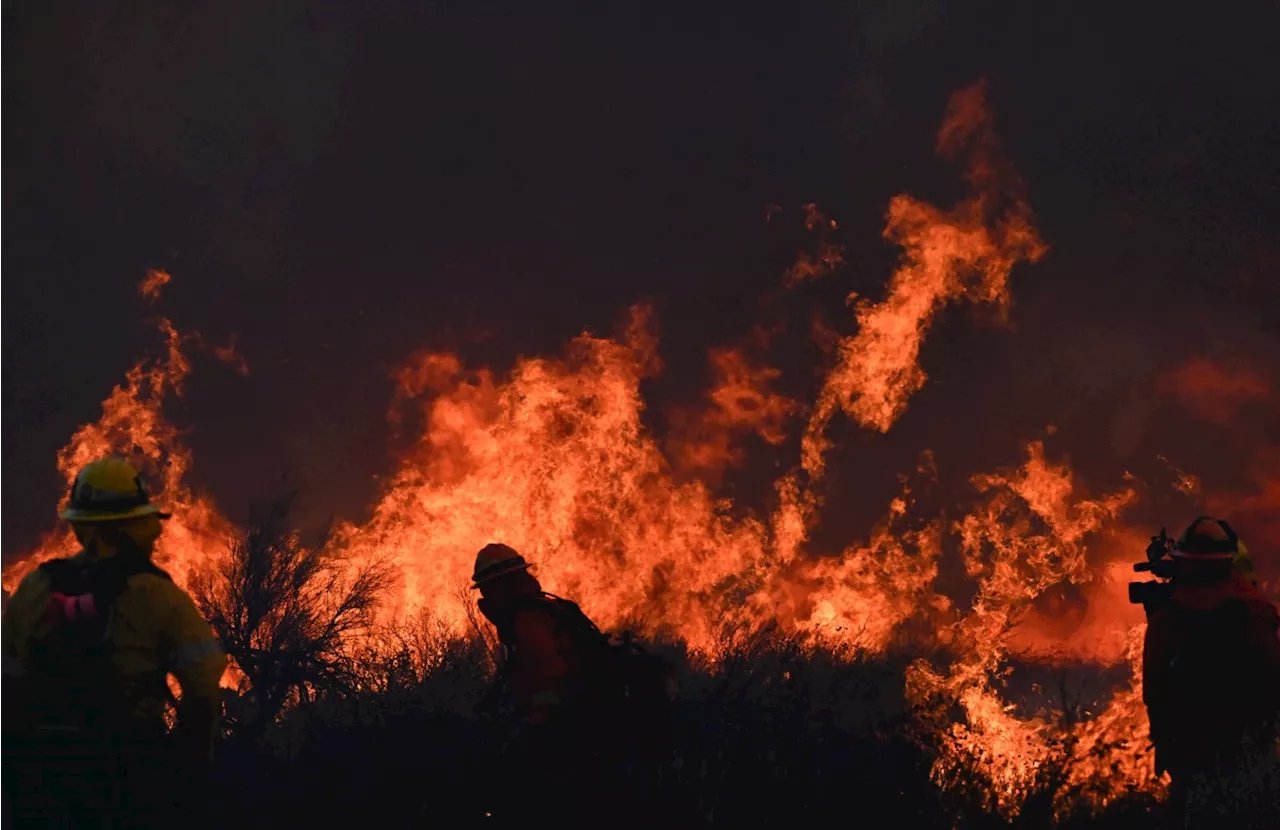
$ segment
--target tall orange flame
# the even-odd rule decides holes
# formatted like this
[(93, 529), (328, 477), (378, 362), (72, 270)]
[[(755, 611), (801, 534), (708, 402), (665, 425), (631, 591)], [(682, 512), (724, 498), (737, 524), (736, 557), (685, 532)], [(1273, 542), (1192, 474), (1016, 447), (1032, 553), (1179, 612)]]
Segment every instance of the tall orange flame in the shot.
[[(57, 466), (68, 487), (57, 509), (65, 509), (70, 497), (70, 487), (80, 469), (92, 461), (111, 454), (126, 457), (141, 471), (158, 499), (172, 515), (157, 545), (156, 562), (169, 569), (177, 584), (185, 586), (196, 568), (223, 550), (231, 527), (207, 498), (193, 493), (185, 481), (192, 459), (176, 428), (165, 417), (161, 408), (170, 394), (181, 397), (184, 383), (192, 367), (182, 349), (183, 336), (166, 317), (156, 319), (157, 329), (164, 339), (164, 353), (157, 358), (140, 360), (127, 372), (124, 384), (116, 386), (102, 405), (102, 416), (95, 422), (81, 426), (57, 455)], [(11, 592), (25, 575), (45, 560), (72, 555), (79, 549), (73, 534), (66, 528), (47, 534), (33, 553), (4, 570), (3, 588)], [(150, 271), (139, 287), (143, 296), (154, 303), (171, 277), (164, 271)]]
[(340, 526), (337, 538), (356, 553), (392, 553), (404, 575), (404, 591), (397, 604), (406, 612), (428, 604), (458, 625), (465, 619), (457, 593), (467, 585), (475, 551), (490, 541), (503, 541), (531, 555), (549, 589), (581, 597), (584, 608), (607, 626), (635, 618), (654, 622), (700, 647), (713, 640), (713, 621), (733, 611), (736, 600), (756, 588), (773, 551), (768, 527), (756, 519), (735, 520), (700, 480), (675, 484), (659, 447), (641, 424), (640, 380), (651, 362), (651, 339), (645, 329), (634, 327), (620, 342), (584, 335), (573, 341), (564, 360), (528, 359), (518, 364), (504, 383), (485, 370), (468, 372), (454, 355), (421, 354), (402, 376), (401, 401), (429, 392), (422, 404), (423, 438), (393, 478), (368, 524)]
[(1047, 463), (1041, 443), (1028, 445), (1028, 462), (1017, 472), (977, 476), (972, 480), (988, 499), (956, 524), (968, 574), (980, 583), (970, 611), (955, 625), (952, 646), (955, 656), (949, 668), (941, 672), (926, 660), (916, 661), (908, 675), (908, 693), (919, 705), (959, 706), (965, 720), (950, 724), (942, 740), (942, 750), (934, 769), (935, 778), (944, 784), (964, 772), (976, 771), (989, 782), (992, 805), (1007, 812), (1015, 812), (1052, 756), (1053, 725), (1038, 716), (1020, 718), (999, 694), (998, 682), (1007, 659), (1011, 634), (1032, 600), (1050, 587), (1062, 582), (1082, 582), (1093, 578), (1086, 559), (1086, 540), (1135, 499), (1135, 492), (1127, 489), (1097, 500), (1073, 500), (1074, 485), (1069, 468)]
[(946, 303), (963, 298), (995, 305), (1004, 313), (1010, 301), (1008, 282), (1013, 266), (1023, 260), (1035, 262), (1047, 251), (1031, 223), (1031, 211), (1021, 196), (1019, 179), (1002, 156), (985, 99), (985, 84), (979, 83), (953, 95), (936, 145), (940, 155), (950, 158), (964, 153), (967, 159), (966, 179), (975, 190), (974, 196), (947, 212), (903, 194), (890, 201), (884, 237), (904, 248), (903, 261), (890, 280), (887, 298), (876, 304), (861, 299), (856, 307), (857, 334), (840, 339), (838, 362), (820, 392), (804, 441), (803, 465), (811, 475), (820, 475), (827, 443), (824, 433), (837, 408), (856, 419), (860, 425), (886, 432), (905, 410), (908, 398), (922, 387), (927, 376), (917, 362), (922, 342), (935, 314)]

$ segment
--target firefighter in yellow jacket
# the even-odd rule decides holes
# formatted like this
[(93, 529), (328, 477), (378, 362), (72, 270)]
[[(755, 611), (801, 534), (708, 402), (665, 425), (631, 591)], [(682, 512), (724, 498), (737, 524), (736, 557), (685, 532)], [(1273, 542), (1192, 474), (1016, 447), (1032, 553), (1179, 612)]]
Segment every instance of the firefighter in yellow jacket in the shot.
[[(211, 758), (220, 701), (219, 681), (227, 663), (224, 653), (190, 597), (150, 560), (166, 514), (152, 504), (136, 470), (122, 459), (108, 458), (88, 464), (76, 477), (68, 508), (63, 511), (83, 549), (74, 557), (45, 563), (24, 578), (4, 608), (2, 630), (5, 812), (21, 826), (132, 827), (160, 826), (178, 819), (200, 794)], [(182, 687), (175, 728), (168, 730), (164, 718), (170, 673)]]

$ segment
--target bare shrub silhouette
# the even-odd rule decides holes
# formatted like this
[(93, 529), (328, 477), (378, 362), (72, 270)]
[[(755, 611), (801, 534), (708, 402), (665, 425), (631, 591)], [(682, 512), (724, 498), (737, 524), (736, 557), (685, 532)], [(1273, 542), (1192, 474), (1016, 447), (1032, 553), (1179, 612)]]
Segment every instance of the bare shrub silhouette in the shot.
[(306, 705), (318, 696), (351, 694), (360, 688), (365, 673), (364, 662), (354, 645), (373, 632), (378, 599), (392, 583), (395, 573), (389, 562), (376, 560), (353, 565), (327, 544), (327, 536), (316, 545), (305, 545), (288, 520), (295, 493), (291, 493), (251, 510), (248, 527), (234, 540), (227, 555), (195, 579), (193, 598), (249, 684), (242, 730), (248, 738), (259, 739), (289, 704)]

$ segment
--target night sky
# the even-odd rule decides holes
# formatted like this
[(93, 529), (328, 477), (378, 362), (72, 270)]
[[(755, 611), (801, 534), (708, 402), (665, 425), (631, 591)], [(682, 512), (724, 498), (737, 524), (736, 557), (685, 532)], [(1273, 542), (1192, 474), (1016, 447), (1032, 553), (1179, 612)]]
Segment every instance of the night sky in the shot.
[[(1252, 495), (1280, 468), (1280, 108), (1276, 3), (1230, 4), (1230, 13), (1199, 4), (862, 2), (850, 3), (277, 2), (8, 4), (4, 16), (3, 551), (7, 561), (50, 528), (62, 489), (54, 454), (156, 339), (146, 317), (158, 312), (221, 343), (233, 332), (251, 371), (244, 377), (198, 352), (186, 396), (170, 409), (196, 456), (191, 478), (234, 519), (286, 480), (302, 487), (304, 515), (361, 518), (395, 459), (386, 419), (393, 369), (417, 348), (456, 349), (469, 363), (507, 367), (520, 355), (553, 354), (584, 328), (608, 334), (634, 301), (655, 303), (665, 372), (645, 386), (653, 428), (661, 435), (665, 405), (695, 402), (707, 385), (706, 348), (738, 341), (760, 320), (785, 323), (787, 335), (767, 357), (783, 369), (786, 391), (808, 402), (825, 367), (808, 334), (814, 314), (842, 332), (853, 331), (844, 295), (881, 293), (898, 251), (880, 239), (886, 202), (901, 191), (948, 205), (965, 193), (956, 170), (933, 156), (933, 139), (950, 93), (985, 76), (999, 136), (1023, 179), (1048, 256), (1014, 271), (1010, 325), (960, 303), (938, 317), (921, 359), (931, 378), (889, 435), (860, 431), (838, 416), (830, 487), (861, 535), (926, 446), (952, 481), (1023, 460), (1022, 445), (1055, 425), (1050, 455), (1068, 454), (1092, 491), (1116, 490), (1124, 472), (1157, 475), (1156, 454), (1205, 477), (1206, 490)], [(1270, 384), (1208, 423), (1160, 381), (1196, 354)], [(848, 265), (819, 282), (783, 293), (780, 275), (812, 238), (802, 229), (806, 201), (838, 221)], [(1150, 499), (1141, 518), (1181, 526), (1200, 504)], [(154, 311), (135, 290), (148, 268), (167, 268), (175, 278)], [(755, 453), (770, 475), (796, 460), (795, 442)], [(750, 502), (758, 491), (746, 470), (723, 487)], [(1256, 505), (1241, 530), (1266, 531)]]

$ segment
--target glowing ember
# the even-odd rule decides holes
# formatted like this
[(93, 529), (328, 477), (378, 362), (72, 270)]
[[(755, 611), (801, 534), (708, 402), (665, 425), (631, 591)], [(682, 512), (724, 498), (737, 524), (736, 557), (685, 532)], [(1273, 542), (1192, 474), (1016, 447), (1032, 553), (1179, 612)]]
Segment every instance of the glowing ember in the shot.
[(141, 296), (148, 300), (153, 302), (158, 299), (163, 289), (171, 280), (171, 276), (167, 271), (152, 269), (147, 272), (138, 289)]
[(1201, 489), (1201, 482), (1198, 476), (1184, 471), (1176, 466), (1163, 455), (1157, 455), (1157, 459), (1165, 464), (1174, 480), (1173, 485), (1175, 489), (1186, 495), (1198, 495)]
[(822, 214), (814, 203), (808, 203), (803, 206), (806, 214), (805, 223), (806, 230), (818, 233), (818, 247), (816, 253), (801, 252), (795, 264), (788, 269), (784, 275), (784, 285), (793, 286), (805, 281), (823, 277), (844, 263), (844, 248), (829, 241), (829, 232), (837, 229), (837, 223)]

